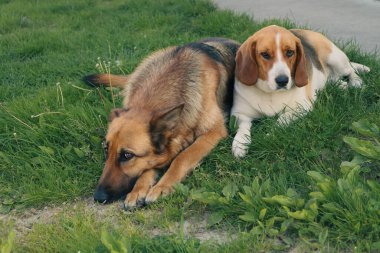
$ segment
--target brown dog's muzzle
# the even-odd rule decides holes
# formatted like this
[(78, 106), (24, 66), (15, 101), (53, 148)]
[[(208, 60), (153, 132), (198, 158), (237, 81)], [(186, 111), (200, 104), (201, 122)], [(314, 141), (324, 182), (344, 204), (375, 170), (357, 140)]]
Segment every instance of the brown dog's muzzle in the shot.
[(94, 194), (94, 200), (101, 203), (110, 203), (117, 200), (124, 198), (133, 188), (135, 184), (137, 178), (132, 178), (128, 176), (121, 172), (114, 171), (108, 168), (105, 168), (99, 182)]

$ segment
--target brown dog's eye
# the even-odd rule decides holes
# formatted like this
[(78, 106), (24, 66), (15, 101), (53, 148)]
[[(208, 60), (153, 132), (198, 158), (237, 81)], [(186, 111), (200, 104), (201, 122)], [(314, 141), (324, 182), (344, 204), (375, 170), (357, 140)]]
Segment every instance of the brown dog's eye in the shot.
[(286, 56), (290, 58), (290, 57), (294, 55), (294, 51), (292, 50), (286, 50)]
[(119, 155), (119, 160), (120, 164), (122, 162), (126, 162), (133, 158), (135, 156), (134, 154), (129, 152), (125, 150), (122, 150)]
[(269, 53), (267, 52), (262, 52), (261, 55), (263, 58), (269, 60), (271, 57)]
[(109, 143), (110, 142), (103, 141), (102, 143), (102, 147), (106, 155), (108, 155)]

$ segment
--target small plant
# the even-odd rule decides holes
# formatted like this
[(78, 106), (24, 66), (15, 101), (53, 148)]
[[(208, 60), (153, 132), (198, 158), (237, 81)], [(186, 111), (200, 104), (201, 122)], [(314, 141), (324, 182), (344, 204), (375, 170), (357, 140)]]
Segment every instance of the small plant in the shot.
[(132, 252), (131, 246), (128, 242), (126, 238), (122, 238), (120, 234), (112, 233), (108, 232), (104, 227), (101, 232), (101, 240), (103, 245), (107, 248), (110, 253), (127, 253)]
[(306, 196), (301, 196), (295, 189), (289, 188), (285, 195), (271, 194), (273, 188), (269, 179), (261, 183), (257, 176), (250, 186), (244, 186), (239, 190), (237, 186), (230, 184), (223, 188), (222, 194), (214, 192), (192, 192), (193, 199), (209, 205), (215, 211), (211, 217), (211, 224), (218, 223), (228, 215), (237, 215), (239, 219), (252, 225), (250, 233), (270, 237), (282, 237), (291, 233), (296, 235), (312, 248), (322, 249), (330, 244), (339, 247), (346, 247), (353, 244), (359, 250), (373, 251), (380, 250), (380, 155), (380, 134), (379, 127), (365, 120), (363, 120), (352, 124), (354, 130), (363, 136), (362, 138), (350, 137), (344, 137), (344, 140), (356, 153), (352, 161), (342, 163), (340, 167), (341, 172), (339, 178), (334, 178), (315, 171), (306, 172), (312, 181), (311, 189)]
[[(12, 250), (14, 244), (15, 238), (15, 231), (11, 228), (6, 239), (3, 242), (0, 237), (0, 253), (10, 253)], [(1, 236), (1, 232), (0, 234)]]

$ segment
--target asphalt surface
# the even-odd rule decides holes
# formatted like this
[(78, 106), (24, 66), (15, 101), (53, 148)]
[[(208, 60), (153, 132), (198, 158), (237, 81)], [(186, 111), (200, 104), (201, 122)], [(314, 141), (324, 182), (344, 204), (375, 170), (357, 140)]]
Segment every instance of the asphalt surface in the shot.
[(312, 29), (326, 33), (331, 40), (344, 42), (354, 40), (360, 46), (362, 50), (370, 53), (375, 52), (379, 53), (380, 49), (380, 0), (285, 0), (213, 0), (219, 8), (232, 10), (238, 13), (245, 13), (252, 16), (255, 20), (260, 21), (273, 18), (287, 18), (302, 26), (306, 25)]

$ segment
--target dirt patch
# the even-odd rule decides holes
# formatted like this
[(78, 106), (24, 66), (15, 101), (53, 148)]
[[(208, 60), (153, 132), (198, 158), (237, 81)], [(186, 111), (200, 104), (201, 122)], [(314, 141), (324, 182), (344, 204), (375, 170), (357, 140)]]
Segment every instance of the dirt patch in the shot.
[(72, 203), (64, 203), (58, 206), (57, 205), (47, 206), (41, 209), (37, 209), (33, 208), (29, 209), (22, 213), (18, 214), (13, 213), (5, 215), (0, 215), (0, 219), (1, 221), (13, 223), (17, 236), (22, 236), (28, 233), (32, 229), (35, 224), (47, 224), (51, 223), (54, 219), (56, 217), (63, 212), (67, 212), (74, 211), (80, 207), (86, 210), (91, 210), (96, 209), (96, 214), (99, 218), (107, 216), (117, 210), (120, 210), (120, 203), (115, 203), (107, 205), (98, 204), (94, 202), (92, 198), (88, 198)]
[[(31, 208), (20, 214), (14, 214), (0, 215), (0, 221), (9, 222), (13, 223), (18, 238), (21, 238), (30, 232), (36, 224), (51, 224), (59, 215), (74, 212), (78, 209), (87, 212), (95, 214), (96, 218), (100, 220), (106, 219), (111, 223), (117, 225), (119, 222), (120, 215), (124, 212), (121, 208), (121, 201), (106, 205), (95, 203), (92, 198), (86, 198), (73, 203), (64, 203), (58, 206), (57, 205), (47, 206), (41, 209)], [(178, 231), (183, 231), (184, 237), (194, 237), (198, 239), (202, 242), (211, 241), (218, 243), (223, 243), (234, 239), (237, 237), (232, 235), (224, 228), (210, 229), (207, 222), (208, 217), (208, 213), (199, 216), (188, 218), (183, 223), (175, 222), (167, 228), (152, 228), (150, 234), (153, 236), (163, 235), (178, 234)], [(156, 211), (150, 210), (144, 210), (147, 217), (153, 217), (156, 215)], [(132, 215), (134, 214), (128, 211), (125, 215)]]
[(188, 238), (192, 237), (200, 240), (200, 242), (211, 241), (215, 242), (219, 244), (227, 242), (232, 240), (236, 238), (236, 236), (232, 234), (224, 227), (215, 228), (211, 229), (210, 228), (207, 221), (209, 214), (205, 213), (198, 217), (191, 217), (187, 219), (182, 223), (180, 222), (176, 222), (167, 229), (160, 229), (156, 228), (151, 231), (152, 236), (156, 236), (164, 234), (177, 234), (182, 230), (184, 237)]

